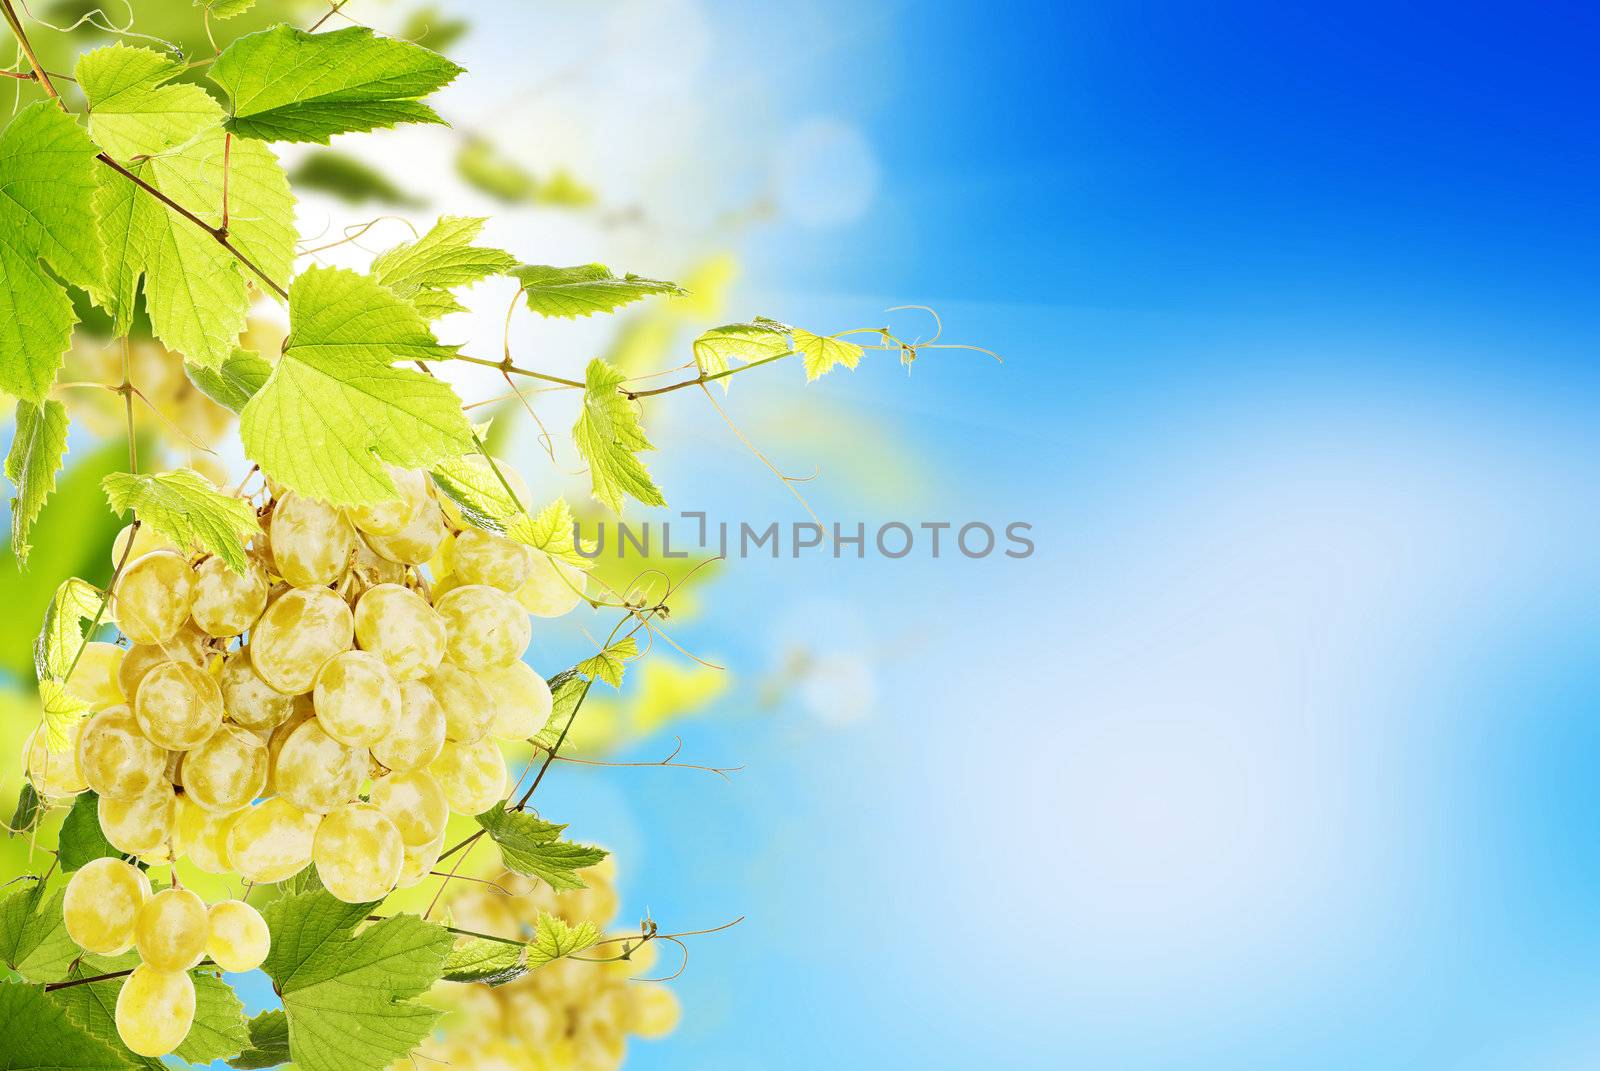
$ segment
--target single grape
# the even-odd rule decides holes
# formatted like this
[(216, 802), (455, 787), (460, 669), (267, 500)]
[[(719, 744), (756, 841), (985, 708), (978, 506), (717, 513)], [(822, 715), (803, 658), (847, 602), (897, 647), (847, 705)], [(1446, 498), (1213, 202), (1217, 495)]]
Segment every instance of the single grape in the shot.
[(225, 814), (241, 809), (262, 793), (265, 787), (268, 763), (268, 750), (254, 734), (235, 726), (224, 725), (205, 742), (184, 755), (180, 773), (185, 793), (194, 803), (211, 812)]
[(447, 662), (440, 665), (425, 682), (433, 692), (444, 712), (446, 727), (446, 739), (468, 744), (486, 736), (496, 716), (495, 708), (488, 694), (476, 677)]
[(283, 694), (297, 695), (311, 691), (317, 674), (329, 659), (350, 648), (353, 637), (353, 617), (349, 608), (337, 594), (327, 588), (293, 588), (280, 595), (270, 603), (251, 638), (252, 662), (258, 674), (272, 687)]
[(89, 718), (79, 718), (71, 727), (67, 749), (59, 752), (51, 751), (48, 746), (48, 735), (42, 725), (32, 733), (25, 746), (28, 778), (41, 798), (54, 805), (68, 802), (88, 787), (77, 758), (77, 743), (88, 722)]
[(355, 550), (355, 532), (342, 511), (326, 503), (290, 492), (279, 499), (273, 509), (269, 530), (274, 565), (278, 573), (289, 583), (297, 587), (316, 587), (331, 584), (342, 576)]
[(176, 796), (170, 782), (163, 782), (144, 795), (131, 800), (102, 796), (97, 804), (100, 829), (113, 847), (126, 854), (143, 857), (163, 850), (173, 832), (176, 808)]
[(229, 653), (224, 662), (219, 680), (225, 714), (235, 723), (251, 730), (270, 730), (288, 719), (293, 709), (293, 697), (271, 687), (256, 671), (251, 660), (249, 646), (243, 646)]
[(367, 534), (366, 542), (380, 557), (407, 565), (421, 565), (429, 560), (448, 532), (438, 506), (429, 502), (422, 505), (417, 514), (399, 531), (390, 535)]
[(130, 537), (134, 540), (132, 549), (127, 558), (129, 562), (157, 550), (177, 550), (176, 546), (149, 525), (140, 525), (136, 533), (131, 522), (120, 530), (113, 543), (110, 563), (113, 568), (121, 561)]
[(131, 712), (124, 705), (103, 711), (89, 719), (80, 736), (77, 752), (78, 764), (87, 785), (101, 796), (129, 799), (139, 798), (167, 779), (167, 752), (144, 736)]
[(401, 688), (380, 657), (368, 651), (351, 650), (337, 655), (323, 666), (317, 678), (313, 694), (315, 712), (319, 723), (328, 734), (343, 743), (366, 748), (389, 734), (401, 714)]
[(328, 734), (314, 717), (300, 724), (283, 741), (277, 754), (273, 774), (275, 791), (302, 810), (325, 814), (355, 799), (367, 772), (367, 751), (344, 744)]
[[(515, 493), (517, 503), (526, 511), (532, 504), (532, 498), (527, 485), (519, 472), (503, 461), (497, 459), (494, 466), (480, 454), (472, 454), (461, 459), (463, 466), (470, 467), (475, 471), (470, 478), (473, 483), (480, 482), (492, 488), (495, 496), (502, 499), (506, 498), (504, 486), (500, 482), (501, 476)], [(435, 486), (434, 491), (447, 522), (451, 528), (460, 531), (471, 527), (461, 514), (459, 507), (444, 493)], [(494, 475), (497, 469), (500, 475)]]
[(181, 662), (164, 662), (151, 669), (140, 683), (134, 701), (134, 712), (141, 730), (148, 739), (165, 749), (182, 751), (196, 747), (210, 737), (221, 724), (223, 716), (222, 696), (216, 680), (200, 668)]
[(115, 1008), (115, 1021), (119, 1037), (127, 1048), (139, 1056), (157, 1058), (169, 1054), (181, 1045), (188, 1034), (193, 1021), (196, 996), (193, 981), (187, 972), (163, 970), (146, 963), (135, 967), (118, 993)]
[(371, 756), (389, 770), (407, 770), (425, 767), (437, 757), (445, 741), (446, 724), (443, 710), (429, 687), (421, 681), (406, 681), (401, 684), (401, 714), (390, 734), (371, 747)]
[(209, 910), (209, 936), (205, 950), (213, 961), (226, 972), (235, 973), (253, 970), (264, 962), (270, 949), (270, 933), (263, 917), (255, 908), (240, 900), (225, 900), (212, 904)]
[(134, 560), (125, 567), (114, 592), (111, 608), (122, 631), (135, 643), (150, 644), (163, 643), (173, 639), (188, 617), (194, 595), (195, 574), (185, 558), (176, 551), (159, 550)]
[(195, 624), (208, 635), (219, 638), (237, 636), (252, 628), (265, 608), (269, 587), (267, 576), (259, 561), (252, 557), (248, 559), (245, 571), (242, 575), (233, 571), (223, 559), (214, 556), (206, 559), (197, 568), (192, 614)]
[(403, 889), (414, 887), (430, 875), (444, 847), (445, 833), (441, 832), (440, 836), (428, 844), (416, 847), (408, 846), (404, 848), (402, 865), (396, 888)]
[(531, 575), (535, 562), (533, 549), (498, 535), (470, 528), (461, 532), (454, 542), (452, 557), (453, 571), (465, 585), (487, 585), (509, 593), (515, 592)]
[(164, 644), (147, 645), (137, 644), (128, 649), (118, 669), (118, 685), (127, 702), (132, 702), (146, 674), (157, 665), (170, 661), (182, 662), (206, 669), (210, 657), (209, 638), (192, 624), (185, 624), (174, 639)]
[(208, 811), (184, 794), (177, 796), (173, 832), (173, 845), (177, 853), (188, 858), (195, 867), (208, 874), (223, 875), (234, 870), (227, 853), (227, 836), (236, 814), (218, 814)]
[(329, 892), (346, 903), (364, 903), (381, 900), (396, 887), (403, 861), (404, 844), (395, 824), (372, 804), (358, 802), (344, 806), (326, 816), (317, 832), (313, 853), (318, 875)]
[(91, 712), (124, 703), (125, 698), (119, 683), (119, 674), (127, 649), (112, 643), (95, 641), (85, 644), (67, 683), (67, 691), (89, 705)]
[(68, 934), (76, 944), (88, 952), (104, 955), (119, 955), (134, 946), (136, 922), (142, 908), (150, 897), (150, 881), (143, 871), (119, 859), (103, 857), (91, 861), (75, 872), (67, 884), (63, 900), (64, 921)]
[(535, 555), (533, 568), (528, 578), (516, 591), (517, 602), (529, 613), (535, 616), (549, 618), (562, 616), (572, 611), (584, 600), (587, 587), (587, 574), (574, 564), (563, 562), (540, 552)]
[(436, 780), (425, 769), (391, 773), (374, 781), (369, 801), (394, 823), (407, 847), (421, 847), (437, 839), (443, 833), (449, 817), (449, 804)]
[(273, 795), (277, 793), (275, 773), (278, 762), (278, 756), (284, 744), (298, 727), (314, 716), (313, 702), (310, 695), (293, 696), (291, 714), (284, 722), (272, 729), (268, 737), (268, 775), (264, 795)]
[(361, 649), (374, 653), (386, 663), (397, 680), (415, 680), (427, 676), (444, 659), (446, 632), (444, 621), (420, 595), (398, 584), (381, 584), (365, 592), (357, 602), (354, 618), (355, 638)]
[(482, 585), (469, 585), (452, 590), (438, 599), (435, 609), (445, 621), (447, 638), (445, 657), (467, 672), (475, 673), (508, 665), (522, 656), (530, 640), (530, 625), (528, 615), (512, 597), (497, 589)]
[(507, 666), (484, 673), (478, 679), (491, 700), (495, 715), (489, 733), (497, 738), (522, 740), (529, 739), (541, 731), (551, 715), (553, 702), (551, 691), (545, 679), (524, 662), (516, 661)]
[(465, 815), (477, 815), (487, 810), (506, 796), (507, 772), (503, 754), (495, 741), (485, 738), (473, 743), (459, 744), (447, 741), (438, 758), (429, 765), (429, 770), (445, 794), (452, 810)]
[(404, 470), (388, 466), (387, 472), (399, 493), (397, 498), (371, 504), (353, 506), (348, 509), (349, 518), (356, 528), (369, 535), (392, 536), (402, 531), (428, 503), (428, 477), (420, 470)]
[(135, 929), (135, 947), (146, 964), (161, 970), (185, 971), (203, 959), (208, 931), (207, 907), (198, 895), (188, 889), (168, 888), (156, 893), (139, 909)]
[(227, 832), (227, 857), (240, 876), (254, 883), (270, 883), (282, 881), (296, 874), (311, 862), (315, 835), (322, 821), (321, 814), (303, 812), (283, 797), (273, 797), (240, 812), (233, 818)]

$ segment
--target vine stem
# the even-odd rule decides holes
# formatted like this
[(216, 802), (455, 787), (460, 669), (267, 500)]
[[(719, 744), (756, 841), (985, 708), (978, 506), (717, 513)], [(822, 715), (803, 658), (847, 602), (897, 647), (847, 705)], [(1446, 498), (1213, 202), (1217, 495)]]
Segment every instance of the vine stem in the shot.
[(110, 602), (118, 580), (130, 558), (137, 534), (142, 522), (136, 518), (130, 527), (127, 542), (110, 578), (99, 606), (82, 643), (62, 679), (63, 687), (68, 682), (88, 645), (90, 639), (102, 621)]
[(496, 361), (457, 353), (452, 356), (451, 360), (459, 360), (486, 367), (500, 369), (509, 373), (577, 389), (585, 389), (586, 384), (580, 381), (552, 375), (520, 367), (507, 361)]

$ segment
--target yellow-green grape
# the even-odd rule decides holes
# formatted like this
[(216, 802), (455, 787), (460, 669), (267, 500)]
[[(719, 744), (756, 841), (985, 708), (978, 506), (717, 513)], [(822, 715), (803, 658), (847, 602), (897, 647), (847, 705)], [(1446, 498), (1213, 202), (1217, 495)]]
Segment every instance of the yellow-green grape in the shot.
[(193, 1021), (196, 996), (192, 978), (186, 971), (160, 969), (146, 962), (134, 968), (118, 994), (115, 1007), (115, 1021), (119, 1037), (127, 1048), (139, 1056), (155, 1058), (167, 1055), (179, 1047), (187, 1036)]
[(341, 510), (320, 501), (289, 492), (278, 500), (273, 509), (269, 532), (274, 565), (278, 573), (289, 583), (297, 587), (315, 587), (331, 584), (342, 576), (354, 553), (356, 534)]
[(413, 887), (429, 876), (443, 850), (445, 838), (443, 830), (439, 837), (425, 845), (415, 847), (405, 846), (402, 865), (396, 888), (404, 889)]
[(73, 874), (66, 887), (63, 902), (64, 923), (69, 935), (78, 946), (88, 952), (104, 955), (119, 955), (134, 946), (136, 923), (140, 911), (150, 897), (150, 882), (145, 873), (120, 859), (104, 857), (90, 861)]
[(365, 540), (380, 557), (407, 565), (421, 565), (429, 560), (448, 532), (438, 506), (430, 501), (422, 505), (415, 516), (399, 531), (388, 535), (368, 534)]
[(220, 638), (237, 636), (251, 629), (265, 608), (269, 587), (265, 571), (258, 560), (249, 557), (244, 574), (235, 573), (221, 557), (210, 557), (197, 567), (192, 613), (195, 624), (208, 635)]
[(364, 903), (381, 900), (396, 887), (403, 861), (404, 843), (394, 823), (373, 805), (366, 803), (350, 803), (328, 814), (317, 831), (313, 853), (318, 876), (331, 895), (347, 903)]
[(209, 936), (206, 946), (206, 955), (226, 972), (235, 973), (253, 970), (263, 963), (270, 949), (270, 932), (262, 916), (255, 908), (240, 900), (222, 900), (210, 906), (209, 913)]
[(347, 511), (351, 522), (363, 533), (380, 536), (391, 536), (402, 531), (428, 502), (428, 477), (420, 470), (406, 470), (390, 467), (386, 470), (400, 495), (396, 498), (377, 503), (349, 507)]
[(449, 817), (449, 803), (437, 782), (426, 769), (391, 773), (374, 781), (369, 801), (393, 822), (407, 847), (422, 847), (434, 841), (443, 833)]
[(443, 710), (429, 687), (421, 681), (406, 681), (401, 684), (401, 715), (388, 736), (371, 746), (371, 756), (389, 770), (407, 770), (425, 767), (439, 755), (445, 741), (445, 718)]
[(227, 832), (226, 845), (227, 856), (234, 870), (249, 882), (270, 883), (285, 880), (305, 868), (311, 861), (315, 836), (322, 821), (322, 815), (302, 811), (282, 797), (273, 797), (237, 814), (232, 820)]
[(206, 873), (220, 875), (234, 871), (227, 852), (227, 836), (236, 814), (217, 814), (207, 811), (184, 794), (177, 797), (173, 835), (173, 845), (177, 853), (188, 858), (194, 866)]
[(164, 662), (150, 670), (139, 685), (134, 702), (134, 712), (141, 730), (148, 739), (163, 748), (181, 751), (196, 747), (210, 737), (221, 724), (223, 716), (222, 696), (216, 680), (200, 668), (181, 662)]
[(324, 588), (292, 588), (271, 601), (251, 638), (252, 662), (258, 674), (272, 687), (282, 693), (296, 695), (311, 691), (317, 674), (329, 659), (350, 648), (353, 637), (353, 617), (347, 604), (331, 590)]
[(476, 678), (460, 668), (447, 662), (439, 666), (425, 682), (433, 692), (444, 712), (447, 740), (468, 744), (487, 735), (496, 715), (493, 701)]
[(475, 742), (462, 744), (447, 741), (438, 757), (430, 764), (429, 769), (448, 800), (452, 810), (465, 815), (476, 815), (486, 811), (506, 795), (507, 772), (503, 754), (495, 741), (486, 738)]
[(535, 562), (531, 548), (501, 536), (470, 528), (461, 532), (454, 542), (452, 555), (453, 571), (465, 585), (487, 585), (509, 593), (514, 592), (530, 577)]
[(145, 675), (158, 664), (174, 660), (206, 669), (210, 654), (209, 638), (195, 626), (186, 623), (174, 639), (162, 644), (147, 645), (137, 644), (128, 649), (118, 669), (118, 685), (127, 702), (132, 702)]
[(538, 552), (530, 577), (517, 589), (516, 599), (528, 613), (538, 617), (558, 617), (569, 613), (584, 601), (587, 584), (587, 574), (575, 565)]
[(194, 803), (211, 812), (224, 814), (242, 809), (263, 792), (266, 782), (268, 759), (268, 748), (250, 731), (224, 724), (211, 738), (184, 755), (180, 772), (185, 793)]
[(163, 643), (173, 639), (190, 614), (196, 577), (187, 560), (176, 551), (158, 550), (135, 559), (126, 566), (116, 586), (111, 607), (122, 631), (133, 643), (146, 644)]
[(318, 722), (327, 734), (345, 744), (366, 748), (388, 735), (399, 718), (401, 710), (401, 687), (380, 657), (367, 651), (352, 650), (343, 653), (328, 661), (319, 673), (313, 692), (314, 708)]
[(144, 962), (160, 970), (182, 971), (189, 969), (203, 958), (208, 930), (207, 907), (197, 894), (187, 889), (168, 888), (154, 894), (138, 911), (135, 930), (135, 946)]
[(132, 714), (126, 706), (118, 706), (94, 715), (85, 726), (79, 739), (77, 753), (79, 768), (87, 785), (101, 796), (129, 799), (140, 797), (167, 780), (167, 752), (144, 736)]
[(141, 857), (155, 853), (164, 848), (173, 832), (177, 798), (170, 782), (164, 782), (144, 795), (131, 800), (103, 796), (98, 799), (98, 816), (101, 830), (112, 846), (124, 853)]
[(219, 681), (226, 716), (240, 726), (254, 730), (269, 730), (287, 721), (293, 709), (294, 698), (271, 687), (256, 671), (251, 660), (249, 646), (230, 651), (224, 662)]
[(474, 673), (507, 665), (520, 658), (526, 649), (530, 638), (529, 616), (512, 597), (497, 589), (483, 585), (470, 585), (453, 589), (438, 599), (435, 608), (446, 623), (446, 657), (462, 669)]
[(120, 530), (113, 543), (111, 561), (113, 568), (122, 561), (130, 536), (134, 539), (132, 550), (128, 554), (128, 563), (156, 550), (177, 550), (176, 546), (149, 525), (142, 523), (135, 534), (131, 521)]
[(396, 679), (401, 681), (416, 680), (429, 675), (444, 657), (446, 638), (445, 622), (418, 593), (396, 584), (381, 584), (365, 592), (357, 602), (354, 618), (355, 639), (360, 648), (375, 654), (385, 662)]
[(67, 683), (67, 691), (87, 704), (92, 711), (118, 705), (126, 701), (119, 682), (119, 674), (127, 649), (112, 643), (95, 641), (85, 644)]
[[(495, 473), (496, 469), (515, 493), (517, 501), (525, 511), (532, 506), (532, 500), (528, 487), (519, 472), (503, 461), (497, 459), (494, 466), (479, 453), (462, 458), (462, 464), (475, 470), (474, 483), (479, 479), (493, 487), (497, 497), (504, 498), (505, 490)], [(471, 527), (463, 517), (457, 504), (436, 487), (434, 491), (445, 518), (451, 528), (459, 531)]]
[(77, 743), (88, 722), (89, 718), (80, 718), (71, 726), (68, 748), (61, 752), (50, 751), (48, 744), (48, 734), (42, 726), (34, 730), (25, 747), (28, 779), (40, 797), (53, 804), (65, 803), (88, 787), (77, 758)]
[(313, 704), (310, 695), (294, 696), (290, 717), (271, 731), (268, 738), (268, 773), (265, 795), (276, 795), (275, 773), (279, 754), (285, 742), (299, 726), (314, 716)]
[(344, 744), (327, 734), (314, 716), (301, 724), (283, 740), (276, 757), (273, 775), (273, 787), (283, 797), (302, 810), (324, 814), (355, 799), (367, 772), (367, 750)]
[(518, 661), (507, 666), (484, 673), (478, 677), (494, 708), (494, 720), (489, 730), (491, 735), (503, 739), (528, 739), (541, 731), (551, 715), (553, 702), (551, 691), (545, 679), (524, 662)]

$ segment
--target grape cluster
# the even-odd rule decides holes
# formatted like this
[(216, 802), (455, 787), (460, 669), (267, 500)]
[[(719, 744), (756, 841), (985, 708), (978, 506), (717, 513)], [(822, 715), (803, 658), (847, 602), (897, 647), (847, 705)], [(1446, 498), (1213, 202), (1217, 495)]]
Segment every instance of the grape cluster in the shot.
[[(425, 1042), (415, 1055), (424, 1063), (467, 1071), (614, 1071), (623, 1064), (629, 1036), (656, 1039), (673, 1031), (681, 1010), (670, 987), (642, 979), (655, 969), (656, 943), (635, 941), (624, 943), (616, 940), (600, 944), (576, 957), (556, 960), (502, 986), (453, 985), (435, 990), (450, 1012), (443, 1031)], [(543, 882), (507, 872), (495, 879), (499, 889), (479, 884), (453, 890), (448, 906), (458, 927), (509, 938), (528, 939), (542, 910), (577, 926), (584, 921), (610, 921), (618, 909), (612, 860), (581, 872), (588, 888), (559, 892)], [(391, 1071), (413, 1066), (408, 1059)]]

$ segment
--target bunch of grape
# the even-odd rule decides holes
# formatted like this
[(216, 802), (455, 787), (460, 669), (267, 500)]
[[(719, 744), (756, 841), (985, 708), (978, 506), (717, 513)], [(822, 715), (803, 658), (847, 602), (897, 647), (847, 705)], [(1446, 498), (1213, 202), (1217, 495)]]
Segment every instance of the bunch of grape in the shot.
[(257, 910), (241, 900), (224, 900), (208, 906), (194, 892), (174, 886), (153, 894), (147, 873), (121, 859), (99, 858), (77, 870), (66, 887), (63, 903), (64, 920), (69, 936), (88, 953), (114, 957), (136, 948), (140, 960), (118, 992), (114, 1016), (119, 1035), (129, 1049), (140, 1056), (161, 1057), (175, 1050), (187, 1036), (194, 1017), (196, 996), (189, 970), (207, 957), (220, 968), (233, 972), (253, 970), (266, 959), (270, 942), (267, 924)]
[[(654, 1040), (674, 1030), (681, 1011), (672, 990), (661, 983), (638, 980), (650, 974), (656, 961), (654, 941), (640, 943), (637, 937), (626, 943), (608, 940), (573, 958), (559, 959), (504, 985), (449, 985), (436, 991), (452, 1012), (441, 1033), (426, 1041), (415, 1055), (423, 1061), (464, 1071), (614, 1071), (623, 1064), (629, 1035)], [(557, 892), (545, 883), (507, 872), (496, 879), (498, 889), (479, 884), (454, 889), (448, 904), (456, 924), (463, 928), (509, 938), (528, 939), (542, 910), (577, 926), (584, 921), (609, 922), (618, 908), (612, 860), (582, 871), (587, 889)], [(409, 1060), (392, 1070), (411, 1067)]]

